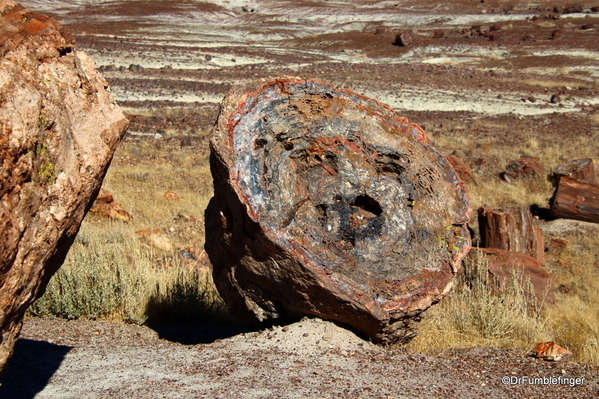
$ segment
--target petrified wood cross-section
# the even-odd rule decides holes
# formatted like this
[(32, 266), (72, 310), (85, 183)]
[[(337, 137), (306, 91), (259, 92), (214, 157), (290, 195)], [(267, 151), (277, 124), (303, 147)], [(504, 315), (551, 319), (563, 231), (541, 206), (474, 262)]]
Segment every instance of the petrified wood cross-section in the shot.
[(211, 166), (214, 179), (215, 194), (206, 212), (206, 250), (213, 264), (215, 283), (227, 304), (246, 319), (268, 324), (285, 322), (306, 315), (313, 315), (347, 324), (377, 342), (406, 341), (415, 335), (415, 326), (421, 312), (442, 298), (451, 288), (451, 279), (471, 244), (466, 224), (470, 214), (470, 204), (463, 185), (446, 159), (428, 144), (424, 132), (388, 107), (368, 98), (312, 80), (281, 78), (271, 82), (236, 88), (225, 99), (211, 139)]

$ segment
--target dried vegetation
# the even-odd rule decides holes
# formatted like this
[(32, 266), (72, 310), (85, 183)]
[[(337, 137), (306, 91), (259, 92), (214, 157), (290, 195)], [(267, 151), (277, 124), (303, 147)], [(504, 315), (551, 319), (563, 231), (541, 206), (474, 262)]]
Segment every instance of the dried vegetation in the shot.
[[(192, 139), (181, 146), (181, 139), (167, 136), (159, 140), (123, 141), (103, 184), (134, 217), (132, 222), (108, 221), (89, 214), (65, 264), (53, 279), (45, 295), (31, 309), (31, 314), (67, 318), (106, 319), (139, 324), (164, 321), (197, 323), (228, 317), (204, 263), (184, 260), (177, 249), (167, 252), (154, 248), (133, 232), (142, 229), (155, 230), (169, 237), (176, 248), (191, 252), (204, 246), (204, 210), (212, 194), (212, 183), (208, 165), (208, 149), (206, 137), (189, 135)], [(464, 273), (456, 276), (455, 289), (448, 297), (427, 311), (418, 336), (408, 346), (413, 350), (434, 353), (457, 347), (490, 346), (518, 348), (528, 353), (537, 342), (553, 340), (572, 351), (577, 361), (599, 364), (599, 238), (588, 231), (571, 230), (562, 234), (545, 236), (548, 249), (545, 268), (552, 274), (556, 286), (568, 286), (568, 293), (557, 293), (557, 304), (550, 306), (529, 302), (516, 278), (507, 291), (497, 295), (481, 260), (465, 264)], [(509, 160), (525, 156), (536, 156), (549, 174), (552, 168), (570, 159), (589, 157), (597, 159), (599, 145), (589, 136), (597, 126), (591, 114), (584, 123), (590, 123), (587, 135), (574, 135), (556, 145), (559, 135), (552, 133), (552, 122), (533, 120), (515, 133), (492, 117), (462, 122), (449, 118), (441, 128), (429, 127), (428, 133), (434, 146), (445, 154), (456, 152), (475, 172), (476, 182), (467, 183), (474, 209), (484, 205), (494, 208), (535, 205), (546, 209), (553, 189), (548, 180), (525, 179), (506, 182), (497, 177)], [(568, 244), (561, 250), (552, 250), (549, 243), (552, 238), (564, 239)], [(182, 201), (169, 200), (163, 195), (169, 190), (181, 197)], [(417, 122), (431, 118), (428, 114), (408, 116)], [(476, 219), (471, 226), (476, 230)]]

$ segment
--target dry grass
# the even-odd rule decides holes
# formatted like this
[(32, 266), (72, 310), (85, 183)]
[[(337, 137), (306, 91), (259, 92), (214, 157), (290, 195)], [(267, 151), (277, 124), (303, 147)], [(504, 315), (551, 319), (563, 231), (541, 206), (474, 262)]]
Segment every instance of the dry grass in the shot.
[(568, 246), (562, 251), (548, 258), (548, 267), (557, 286), (562, 283), (574, 291), (569, 294), (558, 294), (558, 299), (556, 305), (547, 309), (546, 313), (553, 336), (556, 341), (573, 350), (579, 360), (592, 363), (599, 364), (599, 258), (597, 248), (599, 248), (599, 237), (595, 228), (587, 234), (583, 232), (573, 232), (563, 236), (568, 242)]
[[(121, 144), (103, 185), (134, 218), (131, 223), (101, 219), (91, 213), (87, 216), (63, 266), (52, 279), (45, 294), (30, 309), (31, 314), (41, 316), (53, 316), (71, 319), (101, 319), (140, 324), (148, 322), (199, 322), (226, 316), (223, 304), (215, 289), (205, 259), (195, 262), (183, 260), (177, 249), (191, 251), (203, 248), (204, 240), (203, 212), (212, 194), (211, 180), (206, 152), (193, 147), (180, 148), (176, 142), (157, 141), (137, 142), (126, 141)], [(134, 232), (143, 229), (152, 229), (168, 236), (176, 249), (170, 253), (153, 247)], [(168, 190), (176, 192), (184, 201), (167, 200), (163, 195)]]
[[(409, 345), (410, 349), (432, 353), (439, 353), (449, 348), (459, 347), (494, 346), (530, 350), (539, 342), (554, 341), (573, 352), (576, 360), (587, 363), (599, 364), (599, 274), (596, 261), (589, 264), (577, 257), (577, 266), (570, 272), (560, 274), (554, 272), (554, 280), (558, 285), (565, 281), (580, 288), (579, 293), (574, 295), (557, 294), (557, 304), (543, 307), (530, 301), (525, 294), (524, 285), (514, 277), (510, 286), (505, 292), (496, 294), (483, 259), (464, 263), (464, 271), (456, 277), (454, 290), (441, 302), (427, 311), (419, 334)], [(597, 238), (588, 239), (597, 242)]]
[(408, 345), (415, 350), (436, 353), (454, 347), (493, 346), (519, 348), (530, 348), (537, 342), (541, 342), (549, 338), (546, 329), (546, 318), (541, 311), (541, 306), (525, 294), (526, 281), (520, 276), (514, 274), (510, 283), (506, 290), (497, 292), (495, 284), (488, 272), (488, 265), (483, 255), (477, 254), (477, 258), (464, 262), (464, 270), (456, 277), (454, 289), (448, 297), (426, 312), (426, 317), (422, 324), (420, 334)]
[[(122, 143), (103, 185), (135, 218), (131, 223), (101, 220), (91, 214), (87, 217), (64, 265), (51, 282), (47, 294), (32, 307), (32, 313), (70, 318), (106, 319), (136, 323), (168, 321), (200, 321), (224, 316), (223, 306), (205, 269), (185, 263), (174, 250), (172, 254), (152, 247), (134, 233), (138, 229), (152, 229), (167, 235), (177, 249), (203, 248), (204, 243), (204, 210), (212, 194), (212, 184), (208, 164), (207, 144), (196, 140), (192, 147), (179, 148), (178, 141), (154, 140)], [(456, 278), (455, 288), (449, 296), (426, 312), (419, 336), (409, 346), (415, 350), (438, 353), (448, 348), (488, 345), (530, 350), (536, 342), (553, 340), (572, 351), (578, 361), (599, 364), (599, 267), (597, 253), (599, 242), (597, 235), (581, 232), (561, 237), (569, 242), (567, 248), (559, 253), (548, 253), (546, 268), (552, 273), (555, 285), (565, 284), (576, 291), (569, 295), (557, 294), (557, 304), (542, 309), (528, 300), (516, 278), (506, 292), (495, 295), (482, 261), (466, 264), (467, 272)], [(539, 156), (541, 164), (551, 167), (570, 159), (593, 156), (599, 152), (599, 145), (582, 137), (571, 137), (567, 147), (557, 148), (551, 140), (542, 140), (530, 132), (523, 132), (524, 139), (514, 143), (503, 140), (500, 126), (488, 120), (465, 125), (452, 134), (438, 137), (433, 143), (443, 154), (465, 148), (475, 148), (490, 163), (475, 171), (479, 178), (477, 184), (468, 185), (474, 209), (484, 205), (495, 208), (532, 205), (547, 207), (553, 189), (546, 180), (516, 180), (511, 183), (501, 182), (496, 176), (508, 160), (524, 155)], [(465, 129), (498, 129), (497, 135), (481, 137), (462, 135)], [(166, 190), (173, 191), (183, 198), (181, 203), (163, 198)]]
[[(545, 267), (551, 274), (556, 287), (564, 284), (573, 289), (570, 294), (556, 293), (557, 303), (540, 309), (526, 305), (521, 289), (515, 286), (501, 295), (493, 295), (485, 274), (479, 274), (475, 280), (467, 280), (464, 274), (456, 278), (454, 290), (442, 301), (427, 311), (418, 337), (408, 345), (413, 349), (436, 354), (452, 347), (469, 347), (483, 345), (498, 346), (531, 350), (536, 343), (552, 340), (572, 351), (576, 360), (587, 363), (599, 364), (599, 260), (598, 256), (599, 238), (596, 229), (571, 231), (570, 232), (546, 237), (547, 245), (552, 237), (567, 240), (567, 248), (561, 251), (548, 250)], [(452, 132), (438, 135), (432, 144), (445, 154), (456, 151), (470, 162), (478, 179), (476, 183), (467, 183), (474, 210), (482, 206), (493, 208), (536, 205), (540, 208), (547, 208), (554, 189), (548, 180), (516, 179), (509, 183), (501, 180), (499, 174), (511, 159), (518, 159), (521, 155), (537, 157), (549, 176), (553, 168), (569, 160), (588, 157), (597, 160), (599, 144), (587, 135), (568, 135), (567, 139), (553, 133), (554, 123), (548, 118), (538, 120), (536, 124), (522, 125), (522, 131), (509, 137), (511, 129), (491, 119), (458, 120), (451, 126), (445, 125)], [(597, 129), (597, 117), (595, 113), (588, 116), (590, 129)], [(479, 157), (488, 162), (478, 167), (472, 162)], [(476, 213), (471, 227), (476, 228)]]

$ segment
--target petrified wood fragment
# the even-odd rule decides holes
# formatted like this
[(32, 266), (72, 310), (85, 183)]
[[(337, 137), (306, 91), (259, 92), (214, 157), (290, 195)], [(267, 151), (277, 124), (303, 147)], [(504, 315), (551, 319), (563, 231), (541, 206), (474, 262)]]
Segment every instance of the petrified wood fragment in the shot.
[(50, 278), (62, 263), (93, 197), (98, 191), (117, 144), (128, 125), (127, 120), (106, 89), (108, 83), (95, 71), (93, 61), (84, 53), (75, 51), (72, 39), (53, 18), (31, 12), (11, 0), (0, 0), (0, 372), (11, 353), (21, 328), (23, 316), (28, 306), (43, 293)]
[(471, 208), (464, 186), (446, 159), (428, 144), (423, 131), (378, 102), (348, 91), (338, 90), (318, 81), (295, 78), (281, 78), (271, 82), (236, 88), (225, 98), (218, 121), (211, 138), (211, 164), (215, 193), (206, 211), (206, 250), (213, 264), (215, 282), (223, 298), (232, 309), (247, 320), (267, 324), (287, 322), (305, 315), (313, 315), (347, 324), (377, 342), (407, 341), (414, 336), (419, 314), (448, 293), (453, 276), (471, 245), (467, 225)]
[(495, 248), (515, 252), (527, 254), (537, 260), (542, 266), (545, 261), (544, 239), (542, 229), (534, 224), (532, 215), (528, 207), (518, 207), (499, 209), (481, 208), (478, 209), (478, 220), (481, 239), (480, 246), (484, 248)]
[(554, 181), (559, 185), (559, 179), (563, 176), (571, 177), (583, 182), (596, 184), (595, 171), (595, 166), (592, 159), (588, 158), (584, 158), (582, 159), (577, 159), (561, 165), (555, 168), (554, 173)]
[(591, 222), (599, 223), (599, 185), (586, 182), (567, 176), (561, 176), (554, 193), (550, 201), (550, 216), (554, 218), (566, 218)]
[(515, 278), (521, 286), (525, 295), (535, 300), (538, 306), (555, 303), (554, 285), (550, 274), (532, 257), (523, 253), (513, 252), (495, 248), (474, 248), (468, 254), (464, 262), (467, 266), (473, 262), (477, 262), (481, 259), (485, 259), (488, 263), (488, 271), (497, 284), (498, 291), (506, 291)]
[(509, 161), (509, 162), (503, 175), (504, 179), (508, 180), (526, 177), (536, 179), (543, 179), (545, 175), (545, 171), (540, 163), (538, 158), (534, 157), (527, 157), (523, 156), (519, 159)]

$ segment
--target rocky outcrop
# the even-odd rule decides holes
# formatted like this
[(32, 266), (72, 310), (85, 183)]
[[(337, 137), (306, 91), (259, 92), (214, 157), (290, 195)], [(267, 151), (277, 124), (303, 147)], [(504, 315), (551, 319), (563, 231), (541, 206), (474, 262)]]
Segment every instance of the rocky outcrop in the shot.
[(234, 89), (224, 100), (219, 119), (211, 138), (211, 164), (215, 194), (206, 211), (206, 250), (213, 265), (215, 282), (223, 298), (232, 309), (247, 321), (265, 324), (281, 323), (310, 315), (341, 322), (377, 342), (406, 341), (413, 337), (420, 314), (449, 292), (452, 278), (471, 243), (466, 225), (470, 214), (470, 204), (463, 185), (446, 159), (428, 144), (423, 130), (374, 100), (312, 80), (281, 78)]
[(49, 17), (31, 12), (11, 0), (0, 0), (0, 153), (1, 157), (0, 180), (0, 370), (11, 353), (22, 324), (22, 318), (28, 306), (43, 293), (50, 278), (61, 265), (94, 196), (98, 191), (117, 144), (129, 123), (106, 89), (108, 83), (95, 71), (93, 62), (86, 54), (75, 50), (73, 40), (57, 21)]

